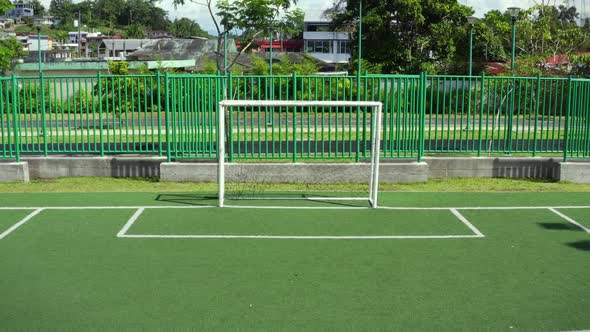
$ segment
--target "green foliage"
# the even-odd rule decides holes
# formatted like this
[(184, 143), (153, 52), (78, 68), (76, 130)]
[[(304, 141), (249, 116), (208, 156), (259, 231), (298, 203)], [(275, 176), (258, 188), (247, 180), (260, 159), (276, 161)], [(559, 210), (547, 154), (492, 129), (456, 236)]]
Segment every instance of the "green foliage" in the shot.
[(44, 105), (47, 113), (56, 105), (52, 105), (49, 92), (49, 88), (46, 84), (43, 89), (43, 96), (41, 90), (41, 84), (28, 80), (20, 80), (18, 84), (18, 89), (16, 94), (17, 100), (13, 100), (12, 91), (12, 86), (9, 86), (7, 96), (11, 108), (15, 102), (18, 106), (19, 113), (28, 114), (41, 113)]
[(572, 65), (573, 65), (571, 74), (574, 76), (586, 78), (590, 78), (590, 55), (586, 54), (585, 55), (581, 55), (571, 56), (571, 61)]
[(0, 0), (0, 13), (2, 13), (6, 12), (6, 11), (14, 8), (14, 6), (10, 0)]
[[(227, 0), (219, 0), (216, 4), (211, 0), (205, 0), (201, 2), (194, 0), (173, 0), (173, 4), (176, 6), (191, 2), (207, 6), (211, 18), (217, 30), (218, 39), (217, 52), (220, 53), (223, 47), (221, 40), (225, 34), (234, 31), (239, 31), (240, 35), (235, 37), (242, 45), (244, 51), (253, 44), (254, 40), (266, 35), (271, 30), (284, 29), (289, 35), (299, 35), (303, 31), (299, 31), (303, 26), (303, 12), (297, 9), (291, 10), (291, 7), (298, 1), (294, 0), (237, 0), (233, 1)], [(229, 70), (236, 64), (237, 60), (243, 53), (243, 51), (233, 55), (233, 59), (230, 59), (229, 68), (223, 68), (223, 64), (220, 62), (216, 65), (220, 71)], [(218, 9), (215, 13), (215, 5)]]
[[(319, 69), (317, 62), (313, 59), (309, 57), (305, 57), (299, 62), (295, 62), (290, 59), (288, 55), (282, 54), (278, 61), (273, 62), (273, 75), (289, 75), (295, 72), (301, 75), (308, 75), (317, 73)], [(252, 65), (247, 72), (248, 74), (259, 75), (268, 75), (270, 72), (270, 65), (266, 60), (256, 55), (252, 55)]]
[(131, 39), (143, 39), (145, 36), (145, 28), (142, 26), (138, 24), (130, 24), (132, 25), (128, 25), (125, 29), (125, 37)]
[(208, 59), (204, 62), (203, 66), (203, 70), (199, 72), (201, 73), (204, 74), (215, 74), (217, 71), (217, 64), (214, 60), (210, 59)]
[(182, 18), (180, 19), (176, 19), (172, 22), (170, 24), (168, 28), (171, 33), (177, 38), (200, 37), (209, 37), (209, 34), (201, 28), (201, 26), (195, 21), (191, 20), (187, 18)]
[[(382, 73), (383, 69), (383, 64), (379, 63), (372, 63), (366, 59), (362, 58), (364, 59), (361, 59), (361, 74), (369, 73), (370, 74), (378, 74)], [(353, 59), (353, 74), (357, 75), (358, 67), (358, 58)]]
[[(416, 73), (425, 69), (435, 72), (453, 60), (458, 41), (456, 36), (461, 35), (467, 16), (471, 15), (473, 11), (468, 7), (461, 5), (455, 0), (394, 0), (390, 1), (371, 0), (363, 2), (363, 58), (372, 63), (378, 63), (383, 65), (383, 72), (390, 73)], [(343, 29), (351, 25), (356, 27), (359, 14), (359, 0), (349, 0), (341, 12), (336, 11), (334, 18), (335, 27)], [(353, 58), (357, 58), (358, 34), (352, 33)], [(344, 6), (342, 1), (336, 5)]]
[(45, 15), (45, 8), (39, 0), (33, 0), (32, 3), (32, 5), (35, 17), (36, 16), (41, 17), (44, 15)]
[(49, 7), (49, 13), (56, 19), (61, 21), (60, 25), (64, 26), (72, 23), (76, 14), (75, 13), (76, 9), (74, 4), (72, 0), (51, 0)]
[(7, 37), (9, 38), (0, 39), (0, 71), (5, 73), (12, 69), (16, 59), (24, 57), (26, 53), (22, 48), (22, 44), (13, 37)]
[(109, 61), (108, 64), (109, 69), (109, 73), (113, 74), (114, 75), (128, 75), (129, 73), (129, 63), (125, 61)]
[[(78, 11), (80, 11), (82, 24), (89, 28), (99, 28), (106, 33), (105, 28), (123, 28), (131, 25), (146, 27), (153, 30), (167, 29), (170, 22), (167, 18), (167, 12), (158, 6), (158, 1), (154, 0), (85, 0), (75, 3), (70, 0), (51, 0), (49, 9), (49, 13), (57, 19), (61, 21), (60, 28), (67, 31), (74, 30), (73, 21), (78, 18)], [(136, 29), (129, 33), (133, 36), (140, 36)]]

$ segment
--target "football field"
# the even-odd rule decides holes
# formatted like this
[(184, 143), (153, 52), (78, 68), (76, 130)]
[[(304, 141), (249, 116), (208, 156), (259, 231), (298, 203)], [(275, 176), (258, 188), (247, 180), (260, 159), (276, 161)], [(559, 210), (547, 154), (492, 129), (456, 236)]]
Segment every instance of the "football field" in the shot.
[(226, 208), (217, 208), (215, 193), (182, 192), (178, 193), (52, 193), (0, 194), (0, 330), (253, 330), (257, 331), (306, 330), (348, 330), (557, 331), (590, 330), (590, 193), (418, 193), (380, 192), (377, 210), (361, 202), (269, 201), (228, 201)]

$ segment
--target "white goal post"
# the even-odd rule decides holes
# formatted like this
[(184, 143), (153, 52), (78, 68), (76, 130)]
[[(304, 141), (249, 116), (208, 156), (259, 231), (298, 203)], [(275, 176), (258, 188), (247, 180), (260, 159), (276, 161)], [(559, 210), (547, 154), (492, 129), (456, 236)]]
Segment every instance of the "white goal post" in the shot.
[[(283, 199), (301, 199), (318, 201), (357, 200), (367, 201), (371, 207), (376, 208), (378, 191), (380, 150), (381, 132), (382, 102), (364, 101), (289, 101), (267, 100), (224, 100), (219, 103), (217, 136), (218, 170), (218, 207), (224, 207), (226, 196), (226, 146), (226, 113), (229, 108), (234, 107), (280, 107), (284, 108), (307, 107), (363, 107), (371, 109), (372, 128), (371, 135), (371, 161), (368, 197), (316, 197), (294, 198), (280, 198)], [(266, 200), (273, 199), (267, 197), (263, 198), (249, 197), (250, 200), (255, 199)]]

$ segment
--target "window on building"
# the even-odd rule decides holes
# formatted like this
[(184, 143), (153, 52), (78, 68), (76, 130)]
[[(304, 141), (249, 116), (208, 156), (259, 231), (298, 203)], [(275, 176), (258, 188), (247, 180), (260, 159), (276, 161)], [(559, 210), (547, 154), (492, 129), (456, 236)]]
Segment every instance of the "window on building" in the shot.
[(305, 48), (306, 52), (311, 53), (332, 53), (332, 41), (328, 40), (307, 40)]
[(350, 42), (346, 40), (338, 40), (337, 42), (336, 40), (337, 48), (337, 53), (340, 54), (350, 54)]

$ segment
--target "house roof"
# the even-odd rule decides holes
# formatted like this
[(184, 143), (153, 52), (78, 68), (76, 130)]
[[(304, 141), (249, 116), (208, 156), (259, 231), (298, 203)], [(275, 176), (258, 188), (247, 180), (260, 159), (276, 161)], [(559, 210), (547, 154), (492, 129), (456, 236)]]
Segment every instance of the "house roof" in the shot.
[(133, 51), (138, 49), (142, 47), (153, 40), (147, 39), (107, 39), (102, 41), (106, 48), (111, 51), (123, 51), (128, 50)]
[[(173, 39), (169, 40), (161, 39), (151, 39), (144, 43), (140, 49), (128, 55), (128, 58), (132, 60), (148, 61), (167, 60), (177, 60), (198, 59), (208, 53), (215, 53), (217, 46), (217, 39)], [(228, 51), (233, 53), (237, 51), (234, 41), (229, 39), (229, 44)]]

